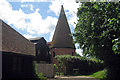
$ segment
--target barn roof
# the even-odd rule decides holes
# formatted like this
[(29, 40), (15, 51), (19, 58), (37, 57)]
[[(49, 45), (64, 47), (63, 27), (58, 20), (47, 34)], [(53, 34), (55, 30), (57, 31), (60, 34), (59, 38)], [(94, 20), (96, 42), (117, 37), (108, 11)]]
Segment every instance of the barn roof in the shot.
[(28, 40), (32, 41), (33, 40), (39, 40), (43, 38), (44, 37), (38, 37), (34, 38), (29, 38)]
[(38, 37), (34, 38), (27, 39), (29, 40), (33, 43), (36, 44), (41, 43), (45, 43), (46, 45), (46, 39), (45, 41), (44, 37)]
[(75, 48), (74, 43), (73, 45), (73, 40), (72, 36), (70, 36), (71, 33), (67, 20), (64, 10), (63, 6), (61, 6), (61, 10), (60, 14), (56, 27), (53, 37), (51, 46), (49, 47), (54, 48)]
[(0, 51), (5, 52), (9, 52), (22, 54), (27, 55), (33, 55), (34, 57), (35, 53), (35, 45), (27, 39), (24, 37), (22, 35), (12, 28), (7, 24), (1, 20), (0, 21), (0, 40), (2, 40), (2, 42), (0, 41), (2, 45), (2, 47), (0, 44), (0, 49), (1, 47)]

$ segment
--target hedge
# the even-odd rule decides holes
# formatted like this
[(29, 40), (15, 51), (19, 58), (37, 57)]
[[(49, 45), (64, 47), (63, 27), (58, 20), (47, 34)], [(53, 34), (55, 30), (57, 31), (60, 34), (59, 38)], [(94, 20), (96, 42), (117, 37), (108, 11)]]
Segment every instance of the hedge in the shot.
[(87, 58), (83, 57), (74, 56), (68, 55), (57, 55), (55, 58), (58, 60), (62, 67), (63, 65), (66, 66), (66, 75), (74, 75), (75, 73), (75, 75), (79, 74), (80, 75), (85, 75), (93, 73), (99, 70), (100, 70), (104, 69), (103, 61), (96, 59)]

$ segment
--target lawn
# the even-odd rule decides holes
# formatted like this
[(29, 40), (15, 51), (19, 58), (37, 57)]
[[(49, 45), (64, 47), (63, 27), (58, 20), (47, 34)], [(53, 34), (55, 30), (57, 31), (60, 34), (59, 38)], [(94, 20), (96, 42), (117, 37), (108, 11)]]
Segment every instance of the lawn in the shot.
[(106, 70), (105, 69), (101, 71), (99, 71), (88, 76), (93, 77), (97, 79), (104, 79), (106, 74)]

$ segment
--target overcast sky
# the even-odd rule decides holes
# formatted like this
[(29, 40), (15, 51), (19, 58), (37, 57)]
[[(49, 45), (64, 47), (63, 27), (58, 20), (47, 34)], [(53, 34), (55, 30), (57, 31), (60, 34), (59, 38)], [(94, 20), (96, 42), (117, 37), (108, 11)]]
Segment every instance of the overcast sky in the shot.
[[(80, 3), (76, 3), (75, 0), (0, 0), (0, 19), (1, 19), (8, 24), (17, 31), (25, 37), (27, 38), (40, 37), (44, 37), (48, 42), (52, 40), (53, 35), (58, 19), (61, 7), (61, 5), (63, 5), (65, 10), (65, 15), (66, 13), (67, 19), (72, 33), (74, 31), (75, 25), (74, 23), (77, 22), (77, 18), (76, 13), (77, 13), (77, 9), (80, 5)], [(81, 53), (81, 50), (79, 49), (77, 49), (77, 52)], [(77, 48), (77, 45), (76, 46)]]

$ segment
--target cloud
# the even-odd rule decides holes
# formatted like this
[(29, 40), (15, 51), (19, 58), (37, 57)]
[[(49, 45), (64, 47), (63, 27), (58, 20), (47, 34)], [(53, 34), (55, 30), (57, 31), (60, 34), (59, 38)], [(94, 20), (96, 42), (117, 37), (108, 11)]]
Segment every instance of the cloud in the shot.
[[(30, 7), (31, 10), (34, 10), (34, 12), (29, 14), (24, 13), (21, 8), (18, 10), (13, 10), (12, 6), (11, 5), (8, 1), (4, 0), (1, 0), (0, 3), (0, 19), (4, 20), (5, 21), (10, 25), (12, 25), (18, 29), (25, 30), (26, 30), (28, 34), (29, 32), (29, 35), (34, 35), (32, 34), (39, 36), (37, 35), (45, 34), (49, 33), (50, 35), (49, 39), (52, 40), (53, 35), (55, 28), (58, 19), (56, 17), (48, 16), (44, 19), (42, 17), (40, 13), (39, 14), (40, 9), (38, 7), (35, 11), (34, 8), (35, 7), (31, 4), (23, 5), (20, 6), (23, 8)], [(77, 16), (76, 18), (76, 14), (74, 14), (75, 11), (75, 13), (77, 12), (77, 8), (79, 5), (73, 0), (51, 0), (51, 5), (49, 7), (49, 11), (53, 11), (58, 17), (61, 7), (62, 3), (64, 6), (64, 8), (66, 12), (66, 14), (68, 18), (68, 23), (73, 26), (74, 26), (74, 21), (75, 23)], [(35, 1), (33, 0), (21, 0), (22, 2), (29, 1)], [(48, 0), (36, 0), (39, 1), (50, 1)]]
[(63, 5), (65, 10), (68, 10), (70, 14), (75, 12), (76, 14), (77, 10), (78, 6), (79, 8), (79, 4), (74, 1), (76, 0), (51, 0), (51, 4), (52, 3), (49, 7), (51, 11), (53, 11), (56, 15), (60, 12), (61, 6), (62, 5)]
[(31, 4), (27, 4), (25, 5), (21, 5), (22, 8), (25, 8), (30, 7), (30, 10), (34, 11), (33, 10), (33, 5)]
[(79, 44), (77, 43), (75, 44), (76, 48), (76, 53), (82, 56), (84, 55), (82, 55), (83, 51), (83, 50), (79, 48)]
[(33, 5), (30, 5), (30, 10), (34, 11), (33, 10)]
[(50, 2), (50, 0), (21, 0), (21, 2)]
[(54, 12), (56, 16), (58, 16), (61, 8), (62, 2), (59, 0), (51, 0), (51, 4), (52, 3), (49, 7), (50, 10), (48, 11), (53, 11)]
[(23, 36), (28, 39), (30, 38), (34, 38), (36, 37), (29, 34), (24, 34)]
[[(57, 22), (57, 18), (50, 16), (49, 16), (45, 19), (44, 20), (38, 11), (40, 10), (37, 8), (34, 13), (27, 14), (22, 11), (21, 9), (17, 10), (13, 10), (11, 5), (10, 4), (10, 3), (5, 0), (1, 0), (0, 3), (0, 18), (5, 21), (10, 25), (12, 25), (18, 29), (24, 30), (28, 30), (26, 31), (30, 34), (34, 34), (38, 35), (45, 34), (52, 32), (53, 32), (53, 30), (55, 27)], [(32, 5), (21, 5), (21, 7), (27, 7)]]
[(82, 54), (83, 50), (81, 49), (76, 49), (76, 53), (80, 55), (80, 56), (84, 56)]
[(36, 33), (36, 34), (40, 35), (41, 34), (45, 34), (53, 31), (54, 27), (55, 27), (57, 22), (57, 18), (49, 16), (45, 19), (42, 19), (42, 16), (38, 13), (39, 9), (36, 9), (36, 11), (34, 13), (30, 14), (27, 15), (27, 18), (30, 19), (30, 23), (27, 23), (28, 28), (27, 26), (27, 31), (32, 34)]
[(52, 39), (54, 34), (55, 28), (50, 34), (49, 40), (52, 41)]
[(34, 0), (21, 0), (21, 2), (34, 2)]
[(17, 10), (12, 10), (12, 6), (9, 4), (10, 3), (5, 0), (1, 0), (0, 3), (0, 17), (1, 19), (6, 21), (9, 25), (12, 24), (18, 28), (19, 29), (24, 29), (25, 27), (25, 20), (24, 22), (26, 15), (21, 9)]
[(77, 18), (76, 13), (77, 13), (77, 9), (80, 5), (80, 2), (79, 4), (74, 1), (76, 0), (51, 0), (51, 4), (52, 3), (49, 7), (50, 10), (48, 11), (53, 11), (54, 12), (56, 16), (58, 16), (60, 12), (61, 6), (62, 4), (64, 7), (64, 8), (66, 15), (68, 18), (68, 23), (72, 25), (74, 28), (75, 26), (74, 22), (77, 22)]
[(52, 0), (7, 0), (5, 1), (12, 2), (22, 2), (20, 3), (27, 2), (50, 2)]

